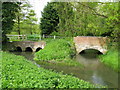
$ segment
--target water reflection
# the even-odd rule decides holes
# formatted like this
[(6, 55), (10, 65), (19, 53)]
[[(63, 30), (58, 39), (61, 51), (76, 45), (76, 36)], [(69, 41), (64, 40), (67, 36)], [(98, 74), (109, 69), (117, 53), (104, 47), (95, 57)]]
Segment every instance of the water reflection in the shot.
[(94, 71), (92, 76), (91, 79), (93, 82), (94, 83), (103, 85), (107, 85), (102, 78), (103, 77), (97, 76), (99, 75), (95, 72)]
[(98, 54), (94, 52), (91, 53), (91, 52), (87, 53), (82, 53), (76, 56), (76, 60), (80, 63), (81, 63), (85, 66), (84, 73), (85, 71), (87, 75), (85, 79), (86, 80), (88, 80), (93, 83), (102, 85), (106, 85), (111, 88), (114, 88), (112, 87), (117, 88), (118, 86), (118, 73), (114, 71), (110, 68), (101, 63), (98, 57)]

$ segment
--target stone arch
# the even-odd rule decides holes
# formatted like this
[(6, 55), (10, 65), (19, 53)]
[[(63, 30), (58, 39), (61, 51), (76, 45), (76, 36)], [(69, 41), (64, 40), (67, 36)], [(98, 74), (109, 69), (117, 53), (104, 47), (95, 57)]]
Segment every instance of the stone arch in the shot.
[(20, 46), (16, 46), (15, 51), (22, 52), (22, 48)]
[(33, 52), (32, 48), (30, 47), (26, 47), (25, 50), (25, 52)]
[(37, 49), (36, 47), (36, 52), (37, 52), (43, 48), (39, 47)]
[(81, 49), (79, 52), (79, 54), (85, 51), (86, 50), (90, 50), (99, 51), (96, 53), (100, 54), (104, 54), (103, 50), (102, 49), (94, 48), (83, 48), (85, 49)]

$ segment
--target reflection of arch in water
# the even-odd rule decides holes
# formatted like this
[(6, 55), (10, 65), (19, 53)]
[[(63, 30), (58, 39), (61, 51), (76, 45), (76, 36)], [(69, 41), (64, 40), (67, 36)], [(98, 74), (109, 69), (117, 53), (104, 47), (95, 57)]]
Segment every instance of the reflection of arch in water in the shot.
[(32, 48), (30, 47), (26, 47), (25, 52), (33, 52)]
[(103, 54), (103, 52), (99, 51), (101, 50), (95, 49), (89, 48), (91, 49), (84, 49), (79, 52), (79, 54), (85, 53), (92, 54), (90, 53), (94, 54), (92, 53), (99, 54)]
[(21, 47), (17, 46), (15, 50), (19, 52), (23, 52), (22, 51)]
[(36, 49), (36, 53), (37, 52), (43, 48), (39, 47)]

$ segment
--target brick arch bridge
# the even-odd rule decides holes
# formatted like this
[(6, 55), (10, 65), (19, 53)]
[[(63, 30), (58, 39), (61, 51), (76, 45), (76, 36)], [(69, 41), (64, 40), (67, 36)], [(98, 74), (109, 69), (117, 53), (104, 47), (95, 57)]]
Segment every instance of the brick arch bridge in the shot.
[(107, 51), (107, 39), (108, 41), (107, 37), (99, 37), (85, 36), (76, 36), (78, 37), (74, 37), (74, 41), (76, 49), (76, 50), (78, 54), (84, 50), (89, 49), (94, 49), (99, 51), (103, 54), (105, 54)]
[(9, 50), (13, 50), (12, 51), (17, 49), (17, 48), (22, 50), (20, 51), (26, 51), (28, 49), (32, 49), (30, 50), (34, 52), (38, 49), (43, 49), (46, 44), (45, 42), (41, 41), (41, 42), (27, 41), (12, 41), (14, 42), (10, 42), (10, 46)]

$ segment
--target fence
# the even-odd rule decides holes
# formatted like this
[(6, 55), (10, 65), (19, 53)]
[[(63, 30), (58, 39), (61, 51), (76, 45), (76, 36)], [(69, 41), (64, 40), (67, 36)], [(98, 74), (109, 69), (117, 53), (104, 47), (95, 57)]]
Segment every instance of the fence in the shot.
[(57, 36), (53, 35), (55, 36), (47, 36), (43, 34), (44, 35), (7, 35), (7, 37), (9, 40), (10, 41), (27, 41), (25, 40), (35, 41), (47, 39), (49, 38), (50, 39), (56, 39), (60, 38), (64, 38), (66, 37)]

